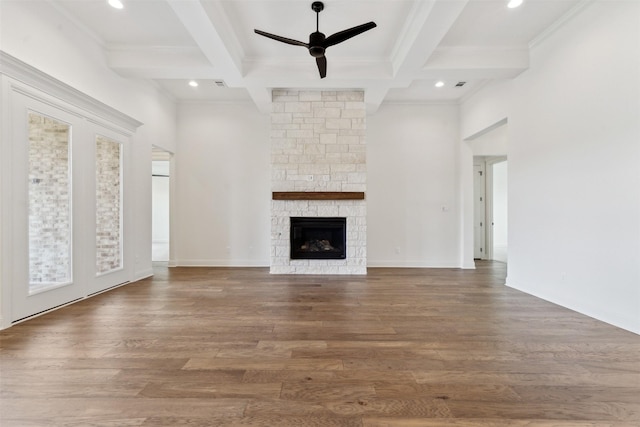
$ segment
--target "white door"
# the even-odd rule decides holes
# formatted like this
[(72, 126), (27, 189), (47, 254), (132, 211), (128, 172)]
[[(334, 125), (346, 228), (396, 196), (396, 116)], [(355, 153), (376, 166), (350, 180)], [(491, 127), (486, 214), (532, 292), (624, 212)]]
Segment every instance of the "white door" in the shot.
[(12, 320), (17, 320), (83, 297), (84, 293), (79, 278), (83, 276), (82, 265), (81, 236), (74, 219), (82, 213), (78, 195), (83, 192), (82, 181), (71, 163), (73, 158), (82, 156), (80, 145), (75, 143), (77, 117), (21, 94), (14, 94), (12, 116), (13, 156), (13, 194), (12, 277)]
[(483, 164), (475, 164), (474, 167), (474, 259), (486, 259), (485, 242), (485, 231), (486, 227), (485, 218), (486, 214), (485, 203), (485, 184), (484, 161)]

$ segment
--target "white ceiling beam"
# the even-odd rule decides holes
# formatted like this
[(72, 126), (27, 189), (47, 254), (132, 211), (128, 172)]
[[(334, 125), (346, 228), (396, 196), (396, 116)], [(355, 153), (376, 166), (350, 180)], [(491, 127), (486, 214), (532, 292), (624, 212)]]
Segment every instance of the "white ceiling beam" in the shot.
[(336, 79), (342, 81), (353, 81), (352, 85), (362, 86), (364, 82), (371, 80), (382, 80), (391, 79), (390, 64), (376, 60), (354, 60), (346, 58), (328, 58), (328, 76), (322, 80), (319, 76), (318, 71), (314, 58), (307, 56), (299, 58), (270, 58), (264, 59), (252, 58), (244, 61), (245, 81), (257, 84), (261, 83), (273, 87), (280, 87), (281, 82), (292, 84), (300, 84), (304, 87), (312, 86), (325, 87), (332, 85)]
[(484, 78), (513, 78), (529, 67), (529, 51), (527, 47), (516, 49), (492, 48), (464, 47), (449, 47), (436, 49), (424, 66), (420, 76), (424, 78), (437, 78), (450, 72), (469, 73), (469, 77)]
[(398, 40), (392, 56), (394, 75), (402, 77), (412, 77), (412, 74), (420, 71), (436, 49), (441, 41), (453, 25), (466, 6), (469, 0), (439, 0), (419, 1), (415, 2), (413, 11), (409, 14), (410, 20), (406, 24), (404, 32)]
[(365, 97), (364, 99), (367, 113), (372, 114), (376, 112), (379, 108), (381, 104), (384, 100), (390, 88), (388, 84), (380, 84), (378, 85), (373, 85), (365, 88)]
[(404, 87), (409, 86), (412, 80), (420, 75), (424, 63), (436, 49), (440, 41), (449, 30), (469, 0), (452, 1), (448, 0), (416, 0), (405, 24), (404, 30), (398, 39), (392, 53), (390, 63), (386, 71), (389, 73), (384, 80), (368, 85), (365, 90), (365, 101), (367, 112), (371, 114), (376, 112), (392, 87)]
[(158, 47), (112, 46), (107, 49), (106, 54), (108, 66), (121, 75), (128, 77), (160, 79), (211, 78), (222, 72), (218, 69), (217, 71), (197, 47)]
[[(207, 5), (208, 13), (200, 0), (167, 0), (169, 5), (190, 34), (209, 62), (223, 75), (219, 76), (231, 87), (240, 87), (244, 85), (241, 67), (241, 59), (243, 55), (237, 42), (233, 42), (234, 38), (232, 31), (228, 29), (227, 21), (219, 1), (214, 1)], [(214, 17), (217, 22), (213, 23), (210, 17)]]
[(267, 114), (271, 113), (272, 103), (272, 89), (263, 86), (253, 85), (247, 85), (246, 89), (258, 109), (262, 113)]

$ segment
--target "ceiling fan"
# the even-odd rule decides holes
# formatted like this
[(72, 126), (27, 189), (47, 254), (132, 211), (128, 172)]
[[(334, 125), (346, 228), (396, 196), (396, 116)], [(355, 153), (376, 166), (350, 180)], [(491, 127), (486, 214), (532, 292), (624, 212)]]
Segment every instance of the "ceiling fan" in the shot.
[(312, 10), (316, 12), (316, 31), (310, 34), (308, 43), (303, 42), (268, 33), (257, 29), (253, 30), (258, 34), (287, 44), (306, 47), (311, 55), (316, 58), (316, 62), (321, 78), (326, 78), (327, 61), (325, 55), (325, 50), (329, 47), (335, 45), (371, 29), (377, 26), (374, 22), (370, 22), (338, 32), (327, 37), (323, 33), (319, 32), (319, 14), (324, 8), (324, 4), (319, 1), (314, 1), (311, 6)]

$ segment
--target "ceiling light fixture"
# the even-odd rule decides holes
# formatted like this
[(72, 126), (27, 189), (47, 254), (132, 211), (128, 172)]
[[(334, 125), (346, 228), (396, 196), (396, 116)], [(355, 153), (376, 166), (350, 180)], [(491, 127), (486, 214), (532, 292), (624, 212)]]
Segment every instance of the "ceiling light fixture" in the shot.
[(193, 88), (198, 87), (199, 83), (194, 80), (189, 81), (189, 86), (193, 87), (195, 87)]
[(124, 7), (124, 5), (121, 0), (108, 0), (108, 4), (112, 7), (118, 9), (123, 9)]
[(446, 84), (442, 81), (439, 81), (435, 83), (435, 87), (440, 88), (444, 86)]
[(522, 5), (523, 4), (523, 0), (510, 0), (508, 4), (507, 5), (508, 8), (516, 8)]

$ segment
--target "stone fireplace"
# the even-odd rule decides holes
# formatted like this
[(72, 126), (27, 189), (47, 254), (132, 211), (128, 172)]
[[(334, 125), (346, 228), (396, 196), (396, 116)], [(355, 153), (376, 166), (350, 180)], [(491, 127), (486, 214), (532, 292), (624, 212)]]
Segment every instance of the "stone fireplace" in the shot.
[[(271, 261), (271, 274), (366, 274), (366, 143), (365, 139), (366, 115), (363, 91), (348, 90), (340, 91), (310, 91), (274, 90), (271, 123), (272, 200)], [(292, 248), (291, 222), (300, 219), (317, 223), (319, 219), (342, 218), (345, 224), (345, 238), (344, 257), (318, 256), (295, 256), (296, 248)], [(319, 238), (313, 244), (320, 248), (327, 244), (319, 241), (330, 239)]]

